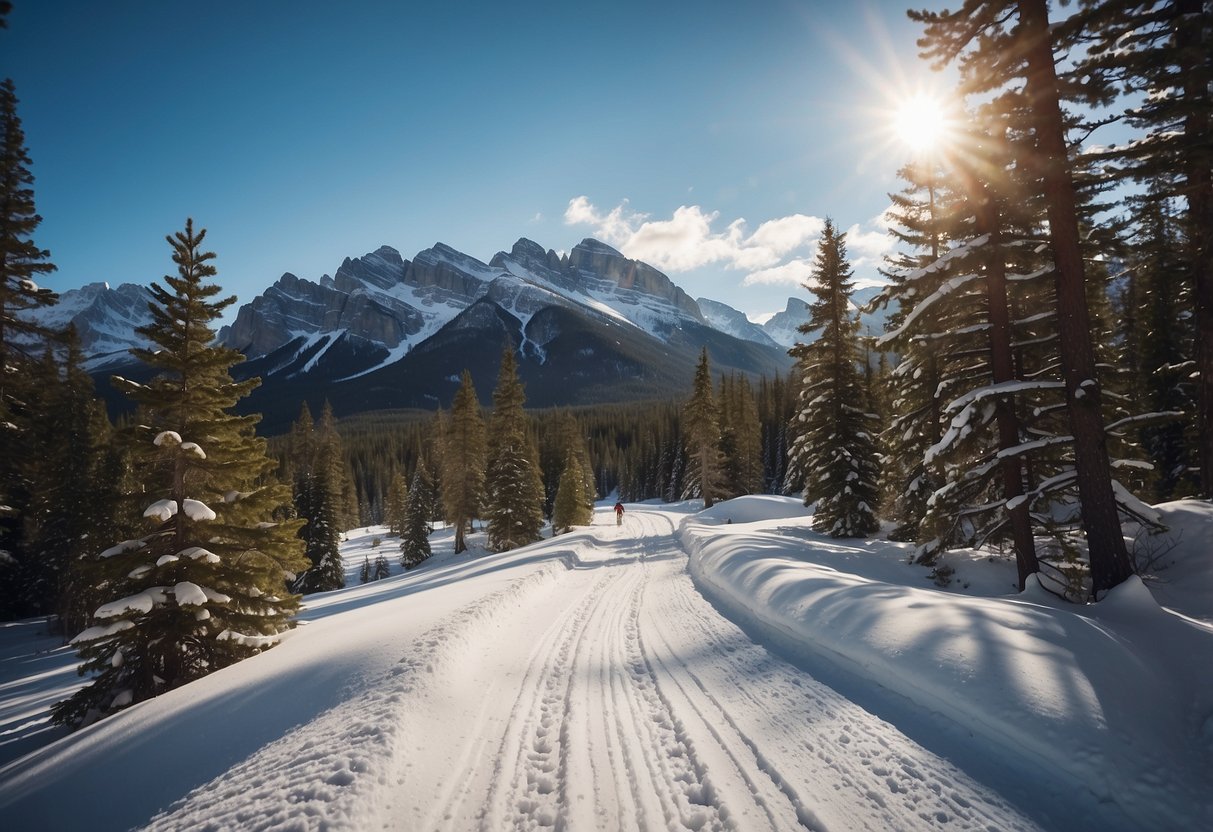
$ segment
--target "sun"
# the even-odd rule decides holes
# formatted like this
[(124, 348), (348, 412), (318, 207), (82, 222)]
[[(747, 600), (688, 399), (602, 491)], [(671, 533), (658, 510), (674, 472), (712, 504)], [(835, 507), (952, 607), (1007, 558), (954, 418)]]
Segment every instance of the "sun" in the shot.
[(949, 129), (949, 120), (943, 104), (939, 98), (923, 94), (916, 94), (903, 101), (894, 114), (893, 126), (898, 138), (916, 153), (924, 153), (934, 150), (944, 141)]

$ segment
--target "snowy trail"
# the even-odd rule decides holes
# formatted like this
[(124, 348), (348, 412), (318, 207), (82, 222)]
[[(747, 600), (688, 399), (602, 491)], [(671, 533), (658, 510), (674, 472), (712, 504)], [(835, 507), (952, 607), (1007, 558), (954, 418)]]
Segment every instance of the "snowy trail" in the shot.
[(993, 792), (879, 719), (756, 644), (698, 593), (687, 572), (687, 557), (674, 535), (678, 512), (636, 509), (620, 529), (600, 514), (594, 527), (532, 547), (529, 554), (505, 559), (481, 595), (464, 594), (422, 634), (400, 644), (399, 659), (387, 670), (352, 687), (348, 698), (288, 732), (151, 819), (151, 829), (239, 829), (612, 830), (623, 828), (683, 830), (868, 829), (1028, 830), (1037, 827)]

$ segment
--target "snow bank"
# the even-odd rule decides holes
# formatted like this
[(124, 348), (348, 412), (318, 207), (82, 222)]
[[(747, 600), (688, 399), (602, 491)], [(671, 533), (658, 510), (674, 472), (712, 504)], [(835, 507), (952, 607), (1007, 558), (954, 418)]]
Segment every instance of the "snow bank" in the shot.
[[(1139, 828), (1207, 828), (1213, 805), (1208, 785), (1213, 779), (1213, 695), (1207, 677), (1213, 662), (1213, 629), (1161, 609), (1138, 578), (1120, 587), (1098, 606), (1070, 606), (1037, 588), (1016, 597), (975, 598), (896, 584), (845, 571), (842, 554), (835, 569), (805, 549), (846, 549), (838, 541), (808, 532), (780, 539), (768, 529), (720, 528), (719, 519), (730, 511), (730, 502), (715, 506), (704, 523), (698, 516), (685, 520), (678, 535), (691, 556), (690, 571), (700, 589), (745, 627), (791, 653), (823, 658), (957, 722), (989, 744), (992, 753), (1022, 760), (1022, 766), (1048, 769), (1080, 799), (1112, 818), (1128, 818)], [(852, 550), (891, 548), (885, 541), (855, 541)], [(1213, 512), (1205, 503), (1202, 531), (1213, 536)]]

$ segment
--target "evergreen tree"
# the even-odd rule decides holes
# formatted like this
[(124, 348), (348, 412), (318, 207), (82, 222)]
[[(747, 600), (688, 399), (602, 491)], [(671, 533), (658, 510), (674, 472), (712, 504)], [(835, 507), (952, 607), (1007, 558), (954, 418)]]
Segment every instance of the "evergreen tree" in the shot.
[(364, 555), (364, 563), (360, 569), (359, 576), (359, 580), (361, 584), (366, 584), (371, 580), (372, 570), (368, 555)]
[(236, 298), (214, 299), (221, 287), (205, 281), (216, 274), (212, 253), (200, 249), (205, 234), (187, 221), (185, 230), (168, 237), (179, 273), (152, 287), (152, 323), (138, 330), (154, 347), (132, 351), (155, 375), (147, 385), (114, 379), (141, 407), (132, 433), (151, 532), (118, 544), (96, 556), (112, 599), (94, 611), (92, 625), (74, 639), (83, 660), (80, 673), (93, 675), (91, 683), (54, 709), (57, 722), (83, 724), (220, 669), (275, 644), (290, 626), (299, 599), (284, 592), (289, 574), (305, 565), (294, 522), (274, 522), (291, 500), (288, 490), (270, 477), (276, 464), (265, 455), (265, 442), (255, 436), (256, 417), (232, 415), (232, 409), (259, 381), (233, 382), (228, 370), (242, 358), (237, 351), (216, 345), (211, 325)]
[(372, 580), (380, 580), (384, 578), (390, 577), (390, 566), (384, 554), (381, 551), (377, 556), (373, 569)]
[(102, 405), (95, 397), (92, 379), (81, 367), (82, 358), (74, 328), (63, 335), (65, 356), (62, 368), (49, 348), (43, 360), (39, 386), (31, 390), (31, 411), (41, 415), (31, 425), (26, 439), (39, 451), (27, 458), (24, 478), (30, 485), (30, 500), (23, 514), (24, 532), (21, 589), (26, 614), (57, 614), (73, 636), (83, 624), (79, 609), (92, 593), (81, 579), (79, 564), (84, 557), (94, 553), (95, 541), (111, 539), (119, 530), (116, 524), (115, 483), (102, 478), (108, 474), (104, 467), (111, 429)]
[(490, 424), (486, 481), (486, 516), (488, 520), (488, 540), (490, 551), (501, 552), (538, 541), (543, 523), (543, 486), (538, 461), (538, 448), (531, 435), (524, 409), (524, 390), (517, 374), (517, 367), (512, 348), (508, 346), (503, 353), (497, 386), (493, 395), (494, 408)]
[(1091, 338), (1092, 327), (1079, 227), (1080, 216), (1072, 166), (1068, 155), (1055, 58), (1055, 30), (1050, 27), (1046, 0), (968, 0), (958, 12), (911, 12), (911, 17), (925, 25), (924, 53), (942, 64), (957, 61), (961, 71), (963, 92), (991, 96), (995, 106), (1010, 117), (1020, 116), (1027, 139), (1021, 161), (1034, 177), (1035, 194), (1047, 213), (1057, 326), (1056, 335), (1073, 461), (1071, 480), (1078, 488), (1094, 593), (1103, 593), (1133, 573), (1120, 527), (1101, 405), (1101, 390)]
[(22, 311), (55, 303), (57, 296), (35, 283), (35, 277), (55, 271), (48, 251), (39, 248), (32, 239), (42, 219), (35, 210), (30, 158), (27, 153), (13, 82), (7, 78), (0, 83), (0, 588), (0, 616), (12, 616), (25, 606), (21, 593), (21, 564), (28, 559), (23, 549), (22, 522), (30, 494), (23, 472), (37, 458), (39, 449), (31, 443), (27, 430), (42, 414), (30, 412), (27, 401), (31, 394), (34, 359), (22, 345), (36, 343), (47, 335), (45, 329), (17, 316)]
[(345, 478), (340, 442), (330, 406), (326, 402), (318, 430), (310, 424), (310, 411), (305, 402), (291, 435), (295, 473), (295, 506), (297, 515), (307, 521), (299, 533), (305, 544), (305, 554), (312, 565), (291, 584), (294, 590), (303, 594), (344, 588), (344, 569), (339, 550), (343, 521), (342, 508), (344, 501), (341, 485)]
[(579, 525), (589, 525), (592, 521), (592, 513), (587, 510), (585, 504), (585, 487), (584, 470), (574, 449), (570, 449), (566, 456), (566, 463), (560, 479), (553, 508), (552, 524), (554, 534), (564, 533)]
[(407, 569), (418, 565), (430, 556), (431, 551), (428, 539), (430, 532), (429, 518), (432, 512), (430, 496), (426, 481), (424, 466), (419, 465), (415, 472), (406, 500), (404, 520), (400, 546), (401, 554), (401, 565)]
[(802, 334), (818, 333), (819, 337), (811, 344), (797, 343), (789, 352), (797, 359), (802, 383), (796, 420), (800, 431), (790, 457), (804, 474), (804, 504), (816, 504), (813, 527), (837, 537), (865, 536), (879, 528), (874, 509), (877, 503), (879, 467), (874, 435), (876, 428), (874, 414), (867, 412), (858, 363), (857, 321), (850, 312), (851, 274), (846, 259), (845, 238), (827, 218), (813, 268), (812, 282), (805, 285), (816, 298), (810, 306), (810, 321), (799, 328)]
[(701, 496), (706, 508), (711, 507), (722, 493), (722, 456), (720, 448), (721, 436), (719, 413), (714, 399), (708, 355), (705, 347), (701, 351), (695, 374), (691, 397), (683, 408), (684, 433), (689, 463), (685, 479), (684, 497)]
[(405, 513), (408, 495), (408, 489), (402, 472), (398, 468), (392, 476), (387, 495), (384, 520), (389, 529), (389, 534), (399, 537), (403, 535), (405, 524)]
[(441, 458), (442, 466), (442, 493), (445, 518), (455, 529), (454, 552), (458, 554), (466, 550), (465, 532), (480, 509), (484, 493), (486, 445), (485, 428), (470, 373), (465, 370), (462, 375), (461, 385), (454, 398), (449, 419), (444, 426)]
[(1197, 405), (1194, 438), (1188, 449), (1198, 460), (1201, 494), (1213, 496), (1213, 156), (1208, 138), (1213, 132), (1213, 10), (1203, 0), (1098, 0), (1085, 0), (1082, 13), (1073, 16), (1059, 34), (1063, 44), (1080, 43), (1084, 48), (1069, 80), (1085, 101), (1106, 106), (1123, 100), (1122, 117), (1140, 132), (1124, 143), (1090, 154), (1105, 176), (1147, 184), (1148, 200), (1183, 206), (1177, 222), (1182, 231), (1171, 255), (1177, 278), (1189, 287), (1188, 311), (1192, 317), (1194, 342), (1189, 360), (1194, 361)]

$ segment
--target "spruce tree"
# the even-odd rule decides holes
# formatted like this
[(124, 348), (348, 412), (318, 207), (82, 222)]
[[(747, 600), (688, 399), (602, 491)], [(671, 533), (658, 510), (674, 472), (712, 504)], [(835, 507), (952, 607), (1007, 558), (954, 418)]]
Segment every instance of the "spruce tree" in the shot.
[(1171, 254), (1176, 277), (1189, 287), (1187, 311), (1191, 316), (1194, 341), (1191, 347), (1197, 404), (1189, 452), (1196, 457), (1202, 496), (1213, 496), (1213, 156), (1208, 139), (1213, 130), (1213, 10), (1203, 0), (1098, 0), (1084, 0), (1083, 7), (1061, 30), (1062, 43), (1081, 43), (1083, 55), (1071, 72), (1072, 85), (1087, 104), (1119, 105), (1118, 114), (1136, 131), (1128, 141), (1090, 154), (1101, 166), (1105, 176), (1144, 184), (1150, 201), (1181, 206), (1176, 221), (1182, 231)]
[(359, 576), (359, 580), (361, 584), (366, 584), (371, 580), (372, 570), (368, 555), (364, 555), (364, 562), (360, 569)]
[(371, 577), (372, 580), (380, 580), (384, 578), (390, 577), (390, 566), (385, 555), (381, 551), (377, 556), (373, 569), (373, 573)]
[[(39, 450), (30, 440), (29, 427), (46, 414), (31, 412), (27, 402), (34, 383), (32, 375), (40, 349), (36, 345), (49, 334), (41, 327), (18, 316), (20, 312), (54, 303), (58, 296), (36, 284), (37, 276), (55, 271), (48, 251), (39, 248), (32, 238), (42, 220), (35, 209), (31, 160), (27, 152), (13, 82), (7, 78), (0, 83), (0, 616), (9, 617), (26, 607), (21, 594), (21, 570), (28, 559), (23, 547), (22, 517), (27, 508), (30, 493), (23, 472), (39, 455)], [(35, 344), (32, 354), (22, 345)]]
[(384, 512), (384, 520), (389, 530), (389, 534), (399, 537), (403, 535), (405, 524), (405, 512), (408, 495), (408, 489), (401, 469), (396, 469), (392, 474), (387, 495)]
[(340, 554), (340, 534), (344, 525), (342, 508), (344, 503), (342, 488), (344, 469), (340, 441), (330, 407), (326, 401), (318, 429), (310, 424), (310, 411), (305, 402), (290, 437), (295, 476), (294, 489), (294, 502), (297, 515), (306, 521), (299, 533), (304, 542), (304, 552), (312, 565), (295, 579), (292, 586), (295, 591), (306, 594), (343, 588), (345, 584), (343, 563)]
[(115, 499), (117, 482), (107, 479), (109, 473), (104, 467), (112, 432), (102, 404), (95, 398), (93, 380), (81, 367), (82, 358), (74, 328), (62, 335), (64, 359), (61, 366), (53, 350), (48, 349), (39, 374), (40, 381), (27, 402), (41, 416), (30, 425), (27, 439), (38, 452), (27, 457), (24, 478), (29, 484), (30, 499), (23, 515), (23, 548), (21, 589), (26, 615), (58, 614), (67, 634), (74, 635), (83, 624), (79, 608), (91, 598), (91, 591), (82, 579), (80, 562), (92, 553), (97, 541), (110, 539), (117, 532)]
[(552, 521), (553, 533), (558, 534), (570, 531), (574, 526), (587, 525), (592, 521), (592, 513), (588, 517), (585, 505), (585, 489), (584, 470), (574, 449), (570, 449), (566, 456), (566, 462), (560, 478), (553, 509)]
[(488, 543), (491, 551), (501, 552), (538, 541), (543, 523), (543, 485), (538, 462), (538, 448), (531, 435), (527, 418), (523, 408), (525, 400), (523, 387), (517, 375), (517, 367), (512, 348), (507, 346), (503, 353), (497, 386), (493, 395), (493, 410), (489, 432), (485, 511), (488, 522)]
[(54, 709), (57, 722), (83, 724), (213, 672), (276, 644), (291, 625), (299, 599), (286, 592), (286, 580), (306, 564), (296, 533), (299, 523), (277, 521), (291, 501), (288, 489), (271, 478), (276, 464), (265, 455), (265, 441), (255, 436), (256, 416), (235, 416), (231, 410), (259, 381), (234, 382), (228, 372), (243, 356), (215, 343), (212, 324), (236, 298), (215, 299), (221, 287), (206, 280), (214, 275), (213, 254), (200, 249), (206, 231), (195, 233), (190, 220), (183, 231), (168, 237), (179, 272), (152, 287), (152, 323), (138, 330), (154, 347), (132, 351), (155, 375), (148, 384), (113, 379), (139, 406), (136, 426), (130, 430), (150, 532), (95, 555), (112, 599), (93, 612), (92, 625), (73, 640), (83, 659), (81, 674), (94, 674), (91, 683)]
[(407, 495), (400, 546), (401, 554), (401, 565), (407, 569), (418, 565), (430, 556), (431, 551), (428, 539), (430, 532), (429, 518), (432, 512), (430, 497), (423, 466), (419, 465), (415, 473)]
[(480, 510), (484, 494), (486, 445), (485, 427), (470, 373), (465, 370), (462, 375), (461, 385), (454, 398), (449, 418), (444, 426), (441, 457), (442, 467), (442, 495), (445, 518), (455, 529), (454, 552), (458, 554), (466, 550), (465, 532)]
[(876, 417), (867, 411), (858, 362), (857, 320), (851, 312), (851, 272), (846, 260), (845, 236), (827, 218), (812, 272), (812, 282), (804, 284), (816, 298), (810, 306), (810, 320), (799, 328), (802, 334), (818, 333), (818, 338), (810, 344), (798, 343), (789, 351), (797, 360), (802, 384), (795, 419), (799, 433), (790, 455), (804, 475), (804, 504), (816, 504), (813, 527), (837, 537), (866, 536), (879, 527), (875, 512), (878, 498), (879, 464), (875, 441)]
[(691, 396), (683, 408), (684, 435), (689, 463), (684, 481), (684, 498), (698, 496), (703, 499), (705, 508), (711, 507), (723, 492), (722, 476), (721, 432), (719, 414), (713, 393), (708, 354), (705, 346), (701, 351), (694, 378)]
[[(1018, 161), (1033, 176), (1034, 197), (1046, 211), (1057, 326), (1056, 337), (1074, 467), (1068, 479), (1076, 485), (1081, 504), (1081, 523), (1086, 538), (1094, 593), (1103, 593), (1133, 573), (1121, 531), (1101, 406), (1102, 394), (1091, 337), (1092, 323), (1079, 226), (1080, 210), (1066, 138), (1054, 52), (1056, 29), (1050, 26), (1046, 0), (968, 0), (958, 12), (911, 12), (911, 17), (925, 25), (924, 55), (944, 64), (957, 61), (961, 71), (963, 93), (983, 95), (1025, 135)], [(970, 196), (980, 205), (980, 197), (969, 187)], [(1017, 501), (1007, 501), (1012, 508), (1023, 506)]]

